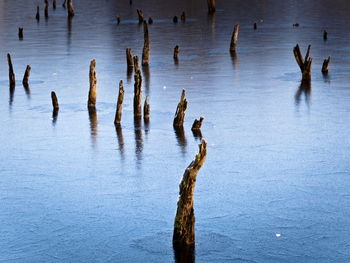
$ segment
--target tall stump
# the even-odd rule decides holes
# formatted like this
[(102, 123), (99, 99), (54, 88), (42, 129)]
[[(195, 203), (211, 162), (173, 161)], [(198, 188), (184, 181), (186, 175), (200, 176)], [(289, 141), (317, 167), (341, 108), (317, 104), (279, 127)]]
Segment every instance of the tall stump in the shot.
[(123, 82), (124, 81), (120, 80), (119, 87), (119, 92), (118, 96), (116, 112), (115, 119), (114, 121), (115, 125), (120, 125), (122, 114), (122, 106), (124, 97), (124, 93)]
[(89, 79), (89, 83), (90, 85), (89, 90), (88, 105), (88, 109), (90, 110), (94, 110), (96, 109), (96, 105), (97, 87), (97, 81), (95, 68), (96, 66), (96, 60), (94, 59), (90, 62)]
[(139, 70), (135, 73), (134, 78), (135, 81), (134, 86), (134, 99), (133, 104), (134, 114), (134, 118), (137, 119), (141, 118), (142, 114), (142, 88), (141, 90), (142, 83), (142, 79), (140, 70)]
[(300, 68), (302, 75), (302, 81), (311, 81), (311, 71), (312, 59), (313, 58), (309, 57), (311, 45), (309, 45), (304, 59), (302, 55), (298, 43), (293, 49), (293, 51), (296, 61), (298, 64)]
[(230, 49), (231, 52), (236, 52), (237, 45), (238, 41), (239, 25), (237, 24), (235, 24), (234, 29), (231, 40)]
[(14, 88), (15, 86), (15, 76), (12, 63), (11, 56), (8, 52), (7, 56), (9, 71), (9, 82), (10, 88)]
[(183, 89), (180, 101), (178, 104), (175, 115), (173, 123), (174, 128), (182, 127), (184, 122), (185, 112), (187, 108), (187, 101), (185, 97), (186, 96), (185, 91), (184, 89)]
[(142, 66), (147, 66), (149, 65), (150, 47), (149, 34), (148, 30), (148, 26), (145, 20), (144, 22), (144, 44), (142, 56)]

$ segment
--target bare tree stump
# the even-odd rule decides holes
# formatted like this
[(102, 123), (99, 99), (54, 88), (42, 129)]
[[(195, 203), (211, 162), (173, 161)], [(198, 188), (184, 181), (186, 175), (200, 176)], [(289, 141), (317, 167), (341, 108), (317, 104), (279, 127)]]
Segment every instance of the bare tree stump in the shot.
[(195, 120), (192, 126), (191, 130), (193, 131), (200, 130), (201, 128), (201, 126), (203, 122), (204, 118), (202, 117), (201, 116), (199, 120), (195, 119)]
[(120, 17), (119, 16), (115, 19), (117, 20), (117, 24), (119, 25), (121, 21)]
[(234, 29), (231, 40), (230, 49), (231, 52), (236, 52), (236, 49), (238, 41), (239, 25), (237, 24), (235, 24)]
[(45, 6), (44, 10), (45, 18), (48, 18), (48, 7), (49, 5), (48, 0), (45, 0)]
[(293, 51), (296, 61), (298, 64), (302, 73), (302, 81), (310, 81), (311, 79), (311, 72), (312, 58), (309, 57), (309, 56), (311, 45), (308, 46), (307, 52), (304, 60), (303, 56), (301, 54), (300, 49), (298, 44), (294, 47)]
[(144, 109), (143, 107), (144, 113), (144, 120), (147, 121), (149, 120), (150, 116), (150, 104), (148, 102), (148, 97), (147, 95), (144, 103)]
[(126, 49), (126, 54), (127, 66), (128, 68), (132, 68), (134, 67), (132, 54), (131, 53), (131, 49), (129, 48)]
[(138, 56), (134, 56), (133, 59), (135, 73), (138, 73), (136, 72), (140, 71), (140, 67), (138, 61)]
[(181, 15), (181, 21), (184, 22), (186, 21), (186, 15), (184, 11), (183, 11)]
[(176, 61), (178, 58), (179, 51), (179, 47), (177, 44), (174, 49), (173, 59), (174, 58)]
[(74, 9), (73, 6), (72, 0), (68, 0), (67, 5), (68, 3), (68, 17), (71, 18), (75, 15)]
[(51, 94), (51, 96), (53, 108), (54, 111), (58, 111), (59, 109), (59, 105), (57, 97), (54, 91), (52, 91)]
[(146, 22), (144, 22), (144, 44), (142, 56), (142, 66), (147, 66), (149, 65), (150, 47), (149, 35), (148, 30), (148, 26)]
[(148, 23), (149, 24), (153, 24), (153, 19), (150, 17), (149, 16)]
[(55, 11), (56, 7), (56, 0), (53, 0), (53, 8)]
[(10, 88), (14, 88), (15, 86), (15, 76), (14, 72), (11, 58), (10, 54), (7, 54), (7, 57), (9, 69), (9, 82)]
[(38, 22), (40, 19), (40, 10), (39, 6), (37, 6), (36, 19)]
[(142, 79), (140, 70), (139, 70), (135, 73), (134, 78), (135, 81), (134, 86), (134, 101), (133, 105), (134, 111), (134, 118), (141, 118), (142, 114), (142, 88), (141, 90), (142, 83)]
[(22, 82), (22, 83), (24, 87), (28, 87), (29, 85), (28, 80), (29, 82), (30, 73), (31, 69), (30, 65), (27, 65), (24, 76)]
[(114, 125), (120, 125), (121, 120), (122, 116), (122, 106), (124, 97), (124, 93), (123, 82), (124, 81), (120, 80), (119, 87), (119, 91), (117, 105), (115, 117), (114, 123), (116, 124)]
[(257, 23), (254, 23), (253, 27), (255, 31), (256, 29), (257, 31)]
[(144, 19), (144, 16), (142, 10), (137, 9), (137, 11), (139, 23), (143, 23)]
[(173, 126), (176, 128), (178, 127), (182, 127), (184, 122), (185, 112), (187, 108), (187, 101), (185, 97), (185, 91), (183, 88), (181, 98), (176, 110), (175, 117), (173, 122)]
[(175, 16), (173, 18), (173, 23), (178, 23), (178, 18), (179, 17)]
[(323, 39), (326, 40), (328, 39), (328, 34), (326, 30), (324, 30), (323, 33)]
[(325, 74), (329, 73), (328, 72), (328, 68), (330, 60), (330, 55), (327, 60), (326, 58), (323, 63), (322, 69), (322, 73)]
[(18, 36), (21, 41), (23, 38), (23, 28), (19, 27), (18, 32)]
[(207, 151), (207, 144), (203, 139), (199, 147), (199, 152), (195, 158), (186, 169), (179, 187), (179, 199), (177, 205), (177, 211), (174, 222), (173, 244), (183, 246), (191, 246), (195, 244), (195, 227), (194, 202), (193, 198), (195, 185), (197, 176), (200, 169), (203, 165), (206, 159)]
[(95, 110), (96, 106), (97, 87), (97, 81), (95, 68), (96, 66), (96, 61), (97, 60), (93, 59), (90, 64), (89, 79), (90, 86), (89, 90), (88, 107), (89, 110)]
[(207, 0), (208, 9), (208, 13), (210, 14), (215, 13), (216, 9), (216, 0)]

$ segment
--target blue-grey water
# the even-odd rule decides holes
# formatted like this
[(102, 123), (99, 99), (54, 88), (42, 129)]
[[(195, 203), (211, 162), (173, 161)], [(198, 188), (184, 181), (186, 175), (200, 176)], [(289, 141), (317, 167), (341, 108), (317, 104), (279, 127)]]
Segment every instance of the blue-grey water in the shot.
[[(60, 0), (54, 12), (50, 0), (49, 19), (45, 21), (42, 0), (0, 0), (0, 262), (176, 262), (171, 242), (180, 180), (185, 169), (197, 153), (199, 140), (190, 130), (194, 118), (205, 117), (201, 133), (208, 143), (207, 161), (198, 175), (195, 194), (196, 234), (195, 262), (350, 262), (350, 136), (350, 6), (347, 0), (243, 0), (219, 1), (215, 16), (207, 16), (206, 0), (134, 0), (131, 7), (128, 0), (73, 0), (76, 16), (70, 22)], [(133, 76), (127, 77), (125, 49), (130, 46), (134, 55), (142, 56), (143, 28), (137, 24), (136, 8), (142, 9), (147, 20), (150, 15), (155, 22), (149, 26), (151, 45), (150, 70), (143, 70), (143, 96), (148, 95), (151, 106), (151, 124), (134, 123), (132, 110)], [(311, 88), (300, 87), (301, 73), (291, 51), (298, 42), (304, 55), (308, 44), (312, 45), (313, 68)], [(90, 61), (94, 57), (97, 62), (98, 94), (96, 115), (89, 115), (86, 106), (89, 84), (88, 73)], [(188, 105), (183, 134), (173, 132), (172, 121), (183, 87), (187, 93)], [(124, 80), (125, 98), (121, 130), (113, 125), (119, 80)], [(11, 53), (17, 82), (14, 94), (9, 93), (6, 53)], [(229, 46), (235, 22), (240, 24), (239, 41), (236, 56), (230, 56)], [(51, 91), (56, 91), (61, 108), (56, 120), (52, 118)], [(31, 64), (30, 90), (24, 90), (21, 81), (27, 64)], [(321, 73), (322, 61), (331, 55), (330, 74), (324, 78)], [(174, 24), (171, 19), (176, 15), (180, 17), (182, 11), (186, 12), (187, 22)], [(175, 64), (172, 55), (175, 44), (180, 46), (179, 63)], [(35, 20), (36, 4), (41, 6), (41, 18), (39, 23)], [(20, 41), (17, 35), (18, 27), (24, 27), (24, 39)], [(322, 39), (324, 28), (328, 31), (328, 41)], [(122, 19), (120, 24), (115, 23), (117, 15)], [(258, 30), (253, 30), (253, 22), (257, 22)]]

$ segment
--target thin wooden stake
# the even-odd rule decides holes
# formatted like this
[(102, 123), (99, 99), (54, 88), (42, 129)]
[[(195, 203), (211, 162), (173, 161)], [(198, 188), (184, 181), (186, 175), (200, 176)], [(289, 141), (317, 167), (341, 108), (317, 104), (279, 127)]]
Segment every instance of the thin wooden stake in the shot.
[(89, 90), (88, 107), (89, 110), (95, 110), (96, 106), (97, 87), (97, 81), (95, 68), (96, 66), (96, 61), (97, 60), (93, 59), (90, 64), (89, 79), (90, 86)]
[(119, 92), (118, 96), (116, 112), (115, 116), (115, 120), (114, 121), (115, 125), (120, 125), (121, 120), (122, 116), (122, 106), (124, 97), (124, 93), (123, 82), (124, 81), (120, 80), (119, 87)]
[(185, 97), (186, 96), (185, 91), (185, 89), (183, 89), (182, 92), (180, 102), (179, 102), (176, 110), (175, 117), (173, 122), (173, 126), (176, 128), (178, 127), (182, 127), (184, 122), (185, 112), (187, 108), (187, 101)]

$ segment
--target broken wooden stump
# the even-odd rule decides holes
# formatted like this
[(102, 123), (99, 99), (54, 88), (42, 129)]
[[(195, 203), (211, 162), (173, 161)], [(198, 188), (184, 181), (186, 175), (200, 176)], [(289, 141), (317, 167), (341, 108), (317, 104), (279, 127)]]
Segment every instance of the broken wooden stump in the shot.
[(19, 27), (18, 30), (18, 36), (21, 41), (23, 38), (23, 28)]
[(119, 85), (119, 91), (117, 103), (115, 118), (114, 123), (116, 125), (120, 125), (121, 120), (122, 116), (122, 106), (124, 97), (124, 93), (123, 82), (124, 81), (120, 80)]
[(178, 18), (179, 17), (175, 16), (173, 18), (173, 23), (177, 23), (178, 22)]
[(96, 66), (96, 61), (97, 60), (93, 59), (90, 64), (89, 77), (89, 81), (90, 85), (89, 89), (88, 106), (89, 111), (91, 110), (95, 110), (96, 106), (97, 87), (97, 81), (95, 68)]
[(203, 122), (204, 118), (202, 117), (201, 116), (199, 120), (195, 119), (194, 123), (193, 124), (191, 130), (193, 131), (202, 129), (201, 128), (201, 126)]
[(68, 0), (67, 5), (68, 3), (68, 17), (71, 18), (75, 15), (74, 9), (73, 6), (72, 0)]
[(257, 23), (254, 23), (253, 27), (255, 31), (256, 29), (257, 31)]
[(179, 47), (177, 44), (174, 49), (173, 59), (174, 58), (176, 60), (178, 60), (179, 48)]
[(144, 112), (144, 115), (143, 115), (145, 123), (146, 122), (148, 122), (150, 117), (150, 104), (148, 102), (148, 97), (147, 95), (144, 103), (144, 109), (143, 107)]
[(37, 8), (36, 17), (35, 17), (38, 22), (40, 19), (40, 9), (38, 5)]
[(57, 97), (55, 92), (53, 90), (51, 93), (51, 97), (52, 101), (53, 111), (54, 111), (58, 112), (59, 110), (59, 105)]
[(144, 44), (142, 56), (142, 66), (147, 66), (149, 65), (150, 47), (149, 35), (148, 30), (148, 26), (145, 20), (144, 22)]
[(144, 19), (144, 16), (142, 10), (137, 9), (138, 19), (140, 24), (143, 23)]
[(53, 8), (55, 11), (56, 7), (56, 0), (53, 0)]
[(132, 68), (134, 67), (133, 58), (131, 52), (131, 48), (126, 48), (126, 54), (127, 66), (128, 68)]
[(298, 44), (294, 47), (293, 51), (296, 61), (298, 64), (302, 73), (302, 81), (311, 81), (311, 72), (312, 58), (309, 57), (309, 56), (311, 45), (308, 46), (307, 52), (305, 58), (305, 60), (303, 57), (300, 51), (299, 45)]
[(173, 125), (175, 128), (180, 127), (182, 127), (184, 122), (185, 112), (187, 108), (187, 101), (185, 97), (185, 89), (183, 89), (182, 92), (180, 101), (178, 104), (175, 115), (173, 123)]
[(181, 15), (181, 21), (184, 22), (186, 21), (186, 15), (184, 11), (183, 11)]
[(153, 24), (153, 19), (150, 17), (149, 16), (148, 23), (149, 24)]
[(47, 20), (48, 16), (48, 7), (49, 5), (48, 0), (45, 0), (45, 6), (44, 11), (45, 17)]
[(323, 39), (326, 41), (328, 38), (328, 34), (326, 30), (324, 30), (323, 33)]
[(231, 40), (230, 49), (231, 52), (236, 52), (237, 42), (238, 44), (238, 39), (239, 25), (237, 24), (235, 24), (234, 29)]
[(208, 13), (211, 14), (215, 13), (216, 9), (216, 0), (207, 0), (208, 9)]
[(29, 82), (28, 82), (29, 80), (31, 68), (30, 65), (27, 65), (24, 76), (22, 82), (22, 83), (24, 87), (28, 87), (29, 86)]
[(186, 169), (179, 187), (179, 199), (177, 205), (177, 210), (174, 222), (173, 245), (183, 247), (190, 246), (194, 246), (195, 242), (195, 223), (194, 206), (194, 202), (193, 198), (195, 185), (197, 176), (200, 169), (203, 165), (206, 159), (207, 151), (207, 144), (203, 139), (199, 147), (199, 152), (195, 158)]
[(9, 82), (10, 88), (14, 88), (15, 86), (15, 76), (12, 63), (11, 57), (9, 53), (8, 52), (7, 56), (9, 71)]
[(328, 74), (328, 68), (330, 60), (330, 56), (329, 55), (328, 59), (325, 59), (322, 66), (322, 70), (321, 70), (323, 74)]
[(134, 114), (134, 118), (141, 118), (142, 114), (142, 88), (141, 90), (142, 83), (142, 79), (140, 70), (139, 70), (135, 73), (134, 78), (134, 82), (135, 80), (134, 87), (134, 99), (133, 104)]
[(140, 67), (138, 61), (138, 56), (134, 56), (133, 59), (134, 69), (135, 73), (139, 71), (140, 71)]

